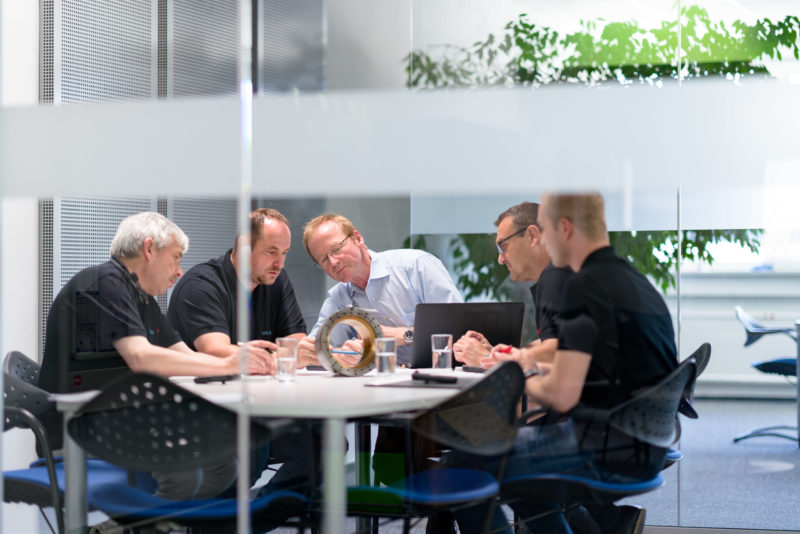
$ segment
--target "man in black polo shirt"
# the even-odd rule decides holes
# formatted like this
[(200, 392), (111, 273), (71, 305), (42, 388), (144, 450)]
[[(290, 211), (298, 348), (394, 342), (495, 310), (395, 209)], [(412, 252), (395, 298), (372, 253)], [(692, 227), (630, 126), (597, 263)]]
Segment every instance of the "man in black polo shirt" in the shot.
[[(279, 337), (295, 337), (299, 340), (305, 337), (306, 325), (296, 300), (292, 284), (283, 268), (291, 243), (289, 220), (275, 209), (258, 209), (250, 213), (251, 235), (237, 237), (233, 248), (218, 258), (194, 266), (180, 280), (172, 293), (167, 316), (186, 344), (203, 352), (223, 357), (238, 351), (236, 285), (239, 274), (237, 250), (249, 238), (251, 246), (251, 278), (248, 283), (252, 294), (250, 339), (243, 343), (249, 353), (274, 361), (275, 339)], [(269, 449), (255, 451), (252, 463), (251, 482), (256, 482), (271, 457), (284, 465), (270, 480), (271, 487), (292, 485), (299, 479), (308, 478), (307, 467), (309, 463), (307, 453), (310, 447), (303, 439), (283, 439), (272, 442)], [(303, 367), (311, 363), (318, 363), (311, 354), (298, 352), (298, 366)]]
[[(678, 366), (672, 321), (663, 299), (646, 278), (624, 260), (618, 257), (609, 245), (605, 222), (603, 197), (598, 194), (581, 195), (543, 195), (538, 219), (546, 247), (555, 266), (570, 266), (576, 272), (565, 284), (560, 306), (558, 349), (551, 364), (525, 362), (540, 373), (526, 380), (526, 394), (540, 405), (558, 413), (567, 413), (579, 403), (594, 407), (611, 407), (631, 397), (634, 390), (657, 383)], [(537, 472), (564, 472), (606, 479), (649, 479), (662, 468), (665, 450), (637, 442), (624, 434), (608, 429), (576, 424), (569, 420), (555, 424), (526, 426), (520, 429), (516, 444), (508, 460), (505, 476)], [(621, 514), (619, 508), (613, 506), (589, 510), (604, 532), (641, 532), (645, 514)], [(572, 532), (558, 510), (532, 522), (531, 529), (537, 532)], [(520, 517), (532, 517), (544, 511), (532, 503), (518, 503), (513, 506)], [(459, 520), (469, 533), (469, 515), (462, 515)], [(502, 529), (504, 518), (495, 516), (493, 525)]]
[[(556, 267), (551, 264), (550, 257), (543, 244), (537, 220), (539, 204), (530, 202), (523, 202), (509, 208), (499, 215), (494, 224), (497, 228), (496, 244), (498, 252), (498, 263), (505, 264), (513, 281), (530, 281), (535, 283), (531, 288), (534, 304), (538, 337), (514, 355), (542, 362), (551, 362), (556, 351), (558, 334), (556, 318), (564, 284), (573, 273), (569, 267)], [(509, 354), (496, 352), (491, 356), (493, 347), (480, 332), (469, 331), (453, 345), (454, 357), (469, 366), (491, 367), (503, 359), (509, 359)]]
[[(128, 367), (135, 372), (150, 372), (166, 376), (179, 375), (219, 375), (239, 372), (239, 353), (222, 358), (194, 352), (182, 342), (162, 313), (154, 296), (165, 293), (182, 274), (180, 261), (188, 246), (188, 238), (179, 227), (158, 213), (145, 212), (128, 217), (121, 222), (111, 244), (111, 261), (79, 271), (59, 292), (52, 305), (47, 319), (45, 347), (39, 384), (44, 390), (64, 392), (87, 385), (75, 382), (87, 376), (86, 371), (102, 371), (104, 363)], [(201, 475), (197, 472), (164, 476), (157, 474), (159, 496), (169, 498), (212, 497), (229, 486), (235, 477), (235, 462), (231, 459), (218, 465), (206, 467)], [(256, 357), (248, 359), (249, 373), (268, 373), (270, 362), (265, 358)], [(57, 424), (47, 428), (57, 448), (61, 443), (61, 427)], [(108, 357), (101, 359), (80, 359), (75, 356), (104, 355)], [(86, 362), (91, 362), (91, 369), (85, 369)]]
[[(267, 357), (277, 349), (273, 341), (278, 337), (295, 337), (302, 340), (306, 333), (306, 325), (296, 300), (292, 284), (283, 268), (291, 242), (289, 223), (285, 216), (273, 209), (258, 209), (250, 213), (251, 231), (251, 279), (248, 283), (253, 295), (250, 340), (239, 340), (237, 334), (237, 321), (236, 288), (238, 273), (236, 253), (240, 244), (249, 236), (241, 236), (236, 239), (233, 249), (219, 257), (192, 267), (178, 283), (172, 293), (167, 316), (187, 345), (203, 352), (220, 356), (226, 356), (238, 350), (238, 341), (245, 341), (249, 352)], [(301, 368), (311, 361), (306, 358), (297, 363)]]

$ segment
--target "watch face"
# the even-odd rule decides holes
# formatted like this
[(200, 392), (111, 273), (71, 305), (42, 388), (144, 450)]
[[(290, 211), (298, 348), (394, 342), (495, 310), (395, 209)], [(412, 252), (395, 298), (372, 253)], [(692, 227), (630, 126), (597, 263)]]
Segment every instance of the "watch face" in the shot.
[(409, 330), (406, 330), (403, 335), (405, 341), (409, 344), (414, 341), (413, 340), (413, 331)]

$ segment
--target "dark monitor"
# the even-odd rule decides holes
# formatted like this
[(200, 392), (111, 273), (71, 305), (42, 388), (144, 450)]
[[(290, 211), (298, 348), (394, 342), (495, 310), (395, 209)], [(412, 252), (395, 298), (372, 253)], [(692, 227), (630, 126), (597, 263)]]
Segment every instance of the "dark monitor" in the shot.
[(519, 346), (521, 341), (524, 306), (523, 302), (483, 302), (479, 303), (440, 303), (418, 304), (415, 313), (413, 350), (411, 366), (415, 368), (428, 368), (432, 366), (432, 357), (430, 341), (431, 334), (452, 334), (454, 343), (469, 330), (474, 330), (483, 334), (492, 345), (499, 343)]

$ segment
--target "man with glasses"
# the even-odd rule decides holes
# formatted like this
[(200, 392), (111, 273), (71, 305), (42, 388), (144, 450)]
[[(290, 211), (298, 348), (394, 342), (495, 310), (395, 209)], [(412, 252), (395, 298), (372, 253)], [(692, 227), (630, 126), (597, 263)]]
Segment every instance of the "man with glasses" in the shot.
[(427, 252), (411, 249), (400, 249), (375, 252), (368, 249), (363, 238), (350, 220), (339, 214), (326, 214), (315, 218), (306, 224), (303, 238), (305, 247), (310, 256), (326, 274), (339, 283), (330, 290), (320, 312), (319, 317), (308, 338), (301, 342), (301, 351), (314, 351), (314, 337), (328, 316), (350, 305), (375, 310), (384, 335), (397, 339), (397, 363), (410, 364), (415, 310), (418, 303), (463, 302), (462, 298), (449, 274), (440, 260)]
[[(300, 350), (314, 352), (314, 337), (326, 319), (336, 311), (352, 305), (362, 308), (373, 310), (385, 336), (397, 339), (397, 363), (410, 364), (416, 305), (420, 303), (459, 302), (464, 301), (441, 261), (427, 252), (411, 249), (400, 249), (377, 252), (368, 249), (363, 238), (350, 220), (339, 214), (326, 214), (314, 218), (306, 224), (303, 238), (305, 247), (310, 256), (325, 273), (339, 283), (330, 289), (321, 309), (318, 320), (308, 337), (300, 343)], [(405, 434), (400, 428), (381, 427), (378, 433), (373, 460), (375, 480), (388, 484), (405, 474)], [(332, 345), (341, 345), (346, 339), (331, 339)]]
[[(529, 359), (539, 362), (551, 362), (557, 348), (558, 330), (556, 320), (559, 303), (564, 285), (573, 272), (568, 266), (558, 268), (553, 266), (541, 238), (541, 231), (537, 221), (539, 205), (531, 202), (523, 202), (507, 209), (498, 216), (494, 224), (497, 228), (496, 246), (498, 253), (498, 263), (506, 265), (512, 281), (523, 282), (529, 281), (535, 283), (531, 288), (534, 305), (538, 338), (516, 354), (525, 360)], [(507, 353), (492, 352), (493, 347), (480, 332), (469, 331), (454, 344), (453, 350), (455, 359), (471, 366), (491, 367), (502, 359), (507, 359)]]
[[(516, 443), (505, 463), (505, 477), (512, 478), (519, 475), (556, 472), (592, 478), (600, 482), (633, 482), (652, 478), (663, 468), (666, 449), (640, 441), (606, 423), (578, 421), (562, 417), (578, 405), (597, 410), (610, 409), (631, 398), (635, 393), (664, 379), (678, 365), (672, 318), (663, 298), (647, 278), (614, 252), (608, 237), (603, 196), (597, 193), (587, 194), (544, 194), (537, 221), (545, 244), (554, 265), (571, 267), (575, 272), (565, 285), (559, 307), (558, 348), (552, 362), (529, 368), (534, 372), (525, 382), (526, 395), (549, 412), (549, 417), (518, 429)], [(600, 532), (641, 534), (646, 512), (633, 506), (586, 506)], [(560, 508), (521, 499), (511, 505), (519, 518), (536, 518), (529, 525), (532, 532), (571, 533)], [(472, 517), (486, 511), (476, 507), (458, 516), (462, 532), (469, 534)], [(498, 532), (510, 532), (501, 513), (492, 517)]]

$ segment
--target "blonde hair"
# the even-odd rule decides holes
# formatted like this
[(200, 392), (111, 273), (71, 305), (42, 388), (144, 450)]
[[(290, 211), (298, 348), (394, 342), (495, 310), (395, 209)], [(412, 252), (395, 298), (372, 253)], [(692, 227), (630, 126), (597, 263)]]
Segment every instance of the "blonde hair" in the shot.
[(310, 257), (314, 259), (309, 249), (308, 242), (313, 234), (321, 225), (331, 221), (335, 222), (346, 236), (347, 237), (354, 236), (356, 229), (352, 222), (344, 216), (337, 214), (323, 214), (311, 220), (304, 225), (303, 243), (306, 250)]
[(605, 220), (604, 199), (600, 193), (588, 193), (586, 194), (546, 194), (541, 197), (542, 204), (546, 204), (545, 212), (553, 224), (557, 224), (560, 219), (566, 218), (590, 240), (597, 240), (607, 238), (607, 228)]

